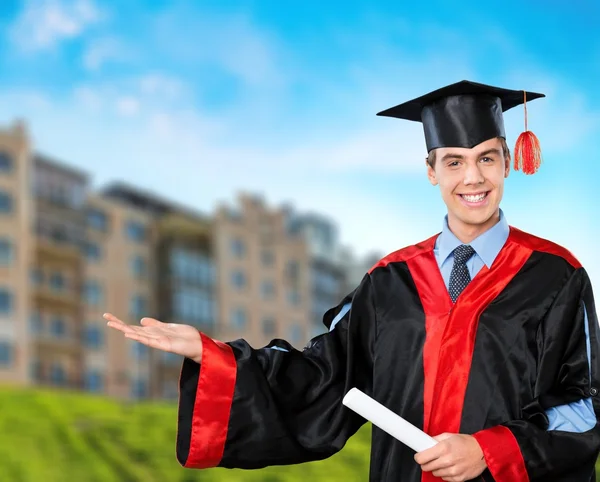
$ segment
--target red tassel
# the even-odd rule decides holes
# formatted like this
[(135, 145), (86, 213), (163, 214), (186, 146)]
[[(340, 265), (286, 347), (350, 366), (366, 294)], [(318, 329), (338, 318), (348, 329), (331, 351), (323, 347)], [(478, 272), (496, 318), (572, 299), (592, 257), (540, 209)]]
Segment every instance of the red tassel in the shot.
[(514, 170), (522, 170), (527, 175), (533, 174), (537, 172), (541, 164), (542, 160), (540, 144), (538, 139), (533, 132), (529, 131), (527, 125), (526, 93), (524, 92), (525, 129), (525, 131), (521, 133), (517, 140), (514, 151)]
[(514, 169), (518, 171), (521, 169), (527, 175), (533, 174), (537, 172), (542, 162), (540, 144), (538, 139), (532, 131), (524, 131), (518, 138), (515, 146), (514, 155)]

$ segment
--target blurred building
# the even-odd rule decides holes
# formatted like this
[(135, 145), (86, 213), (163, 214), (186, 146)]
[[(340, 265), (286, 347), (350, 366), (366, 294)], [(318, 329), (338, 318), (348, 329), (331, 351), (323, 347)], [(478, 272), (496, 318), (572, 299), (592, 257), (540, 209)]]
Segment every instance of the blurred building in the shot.
[(322, 315), (357, 285), (375, 260), (358, 262), (340, 244), (336, 224), (319, 214), (300, 214), (289, 206), (269, 207), (260, 196), (240, 194), (232, 205), (223, 204), (210, 217), (129, 184), (115, 183), (93, 191), (86, 173), (55, 159), (33, 152), (24, 125), (17, 124), (0, 132), (0, 381), (86, 390), (120, 398), (177, 398), (182, 358), (149, 348), (124, 338), (120, 332), (107, 329), (102, 314), (108, 310), (129, 324), (137, 324), (144, 315), (168, 322), (191, 324), (210, 336), (226, 341), (244, 337), (254, 347), (264, 346), (273, 339), (282, 337), (300, 350), (309, 339), (324, 331)]
[(32, 288), (29, 277), (30, 270), (34, 262), (35, 241), (34, 236), (35, 216), (31, 196), (32, 163), (30, 161), (29, 141), (23, 125), (16, 124), (9, 129), (0, 130), (0, 379), (16, 383), (26, 383), (30, 378), (30, 361), (35, 357), (32, 336), (25, 321), (30, 315), (31, 310)]
[(334, 306), (338, 304), (344, 295), (346, 273), (340, 258), (341, 247), (337, 227), (334, 223), (323, 216), (315, 214), (297, 214), (290, 207), (287, 211), (287, 230), (295, 236), (299, 236), (305, 241), (308, 251), (308, 279), (310, 288), (310, 312), (309, 339), (327, 330), (322, 321), (324, 313)]
[(221, 313), (220, 337), (225, 340), (244, 338), (253, 346), (263, 346), (276, 337), (285, 339), (297, 348), (301, 348), (308, 340), (310, 332), (311, 283), (310, 256), (303, 238), (299, 234), (289, 230), (287, 210), (269, 208), (260, 197), (241, 194), (235, 206), (220, 205), (215, 215), (215, 241), (219, 283), (219, 302)]
[(375, 252), (368, 253), (362, 257), (356, 255), (352, 249), (348, 247), (345, 247), (342, 252), (342, 264), (345, 274), (343, 291), (345, 293), (349, 293), (356, 289), (360, 284), (365, 275), (370, 271), (370, 269), (384, 257), (383, 253)]
[[(103, 199), (122, 206), (145, 218), (136, 228), (130, 225), (124, 232), (136, 233), (135, 238), (143, 251), (130, 249), (120, 261), (123, 272), (120, 279), (137, 279), (139, 289), (131, 294), (127, 305), (122, 298), (106, 304), (119, 317), (122, 313), (130, 323), (138, 323), (143, 316), (153, 317), (165, 322), (181, 323), (192, 325), (211, 336), (218, 336), (217, 280), (212, 238), (212, 223), (208, 218), (186, 208), (160, 198), (155, 194), (121, 183), (115, 183), (101, 190), (99, 195)], [(139, 389), (132, 396), (141, 397), (176, 398), (178, 394), (178, 383), (182, 360), (180, 356), (149, 349), (138, 343), (134, 343), (130, 366), (139, 368)], [(126, 291), (123, 286), (116, 289), (115, 296)], [(152, 370), (152, 377), (149, 377), (148, 369)]]

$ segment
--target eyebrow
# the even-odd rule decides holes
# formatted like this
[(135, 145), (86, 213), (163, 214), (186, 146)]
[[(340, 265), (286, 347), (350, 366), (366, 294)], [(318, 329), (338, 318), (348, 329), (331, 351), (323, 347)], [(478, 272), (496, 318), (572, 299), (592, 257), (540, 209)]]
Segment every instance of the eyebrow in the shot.
[[(482, 157), (491, 154), (495, 154), (499, 156), (501, 156), (502, 153), (500, 149), (496, 148), (490, 148), (480, 153), (479, 152), (477, 157)], [(444, 155), (441, 160), (443, 162), (450, 159), (460, 159), (460, 160), (464, 159), (464, 156), (460, 154), (451, 152)]]

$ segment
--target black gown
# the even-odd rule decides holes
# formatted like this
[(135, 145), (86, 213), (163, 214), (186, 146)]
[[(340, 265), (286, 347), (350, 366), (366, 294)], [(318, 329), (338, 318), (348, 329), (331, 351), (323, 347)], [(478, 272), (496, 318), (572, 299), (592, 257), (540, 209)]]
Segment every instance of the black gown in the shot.
[[(429, 434), (460, 433), (475, 435), (484, 452), (488, 468), (477, 480), (510, 482), (541, 481), (594, 482), (595, 465), (600, 449), (599, 425), (584, 433), (549, 430), (546, 409), (591, 397), (596, 417), (600, 412), (600, 371), (598, 324), (590, 281), (581, 264), (564, 248), (511, 227), (509, 237), (490, 269), (484, 266), (453, 305), (432, 251), (437, 235), (419, 244), (398, 251), (382, 259), (365, 276), (359, 287), (323, 316), (327, 327), (346, 304), (351, 302), (351, 308), (330, 332), (316, 337), (300, 352), (281, 340), (275, 340), (267, 347), (255, 349), (242, 340), (223, 343), (201, 334), (204, 345), (201, 365), (186, 359), (181, 371), (177, 447), (179, 464), (191, 468), (225, 467), (250, 469), (320, 460), (335, 454), (366, 421), (340, 403), (347, 390), (357, 387)], [(422, 472), (412, 450), (374, 426), (370, 462), (370, 481), (409, 482), (442, 480)], [(587, 311), (591, 349), (591, 367), (587, 358), (584, 307)]]

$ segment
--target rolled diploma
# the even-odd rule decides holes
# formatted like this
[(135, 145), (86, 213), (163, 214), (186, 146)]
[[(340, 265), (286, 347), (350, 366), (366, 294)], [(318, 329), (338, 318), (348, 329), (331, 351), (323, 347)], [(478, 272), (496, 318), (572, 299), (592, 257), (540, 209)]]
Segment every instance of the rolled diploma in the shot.
[(356, 388), (352, 388), (343, 399), (343, 404), (357, 413), (375, 425), (417, 452), (430, 448), (439, 443), (424, 432), (361, 391)]

